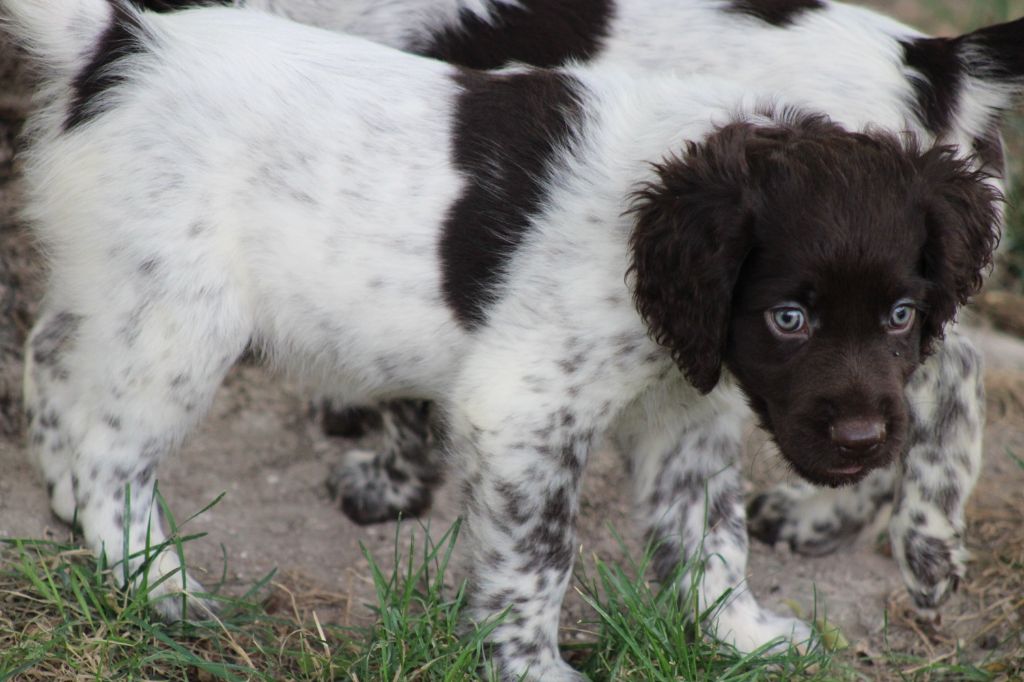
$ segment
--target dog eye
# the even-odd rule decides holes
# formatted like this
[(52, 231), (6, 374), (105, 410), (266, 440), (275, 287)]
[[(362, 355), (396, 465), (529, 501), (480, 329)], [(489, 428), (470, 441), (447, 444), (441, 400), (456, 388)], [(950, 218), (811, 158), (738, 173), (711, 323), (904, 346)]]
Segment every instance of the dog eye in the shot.
[(770, 330), (777, 336), (781, 338), (808, 337), (810, 331), (807, 322), (807, 315), (801, 307), (787, 305), (777, 307), (766, 311), (766, 317)]
[(904, 332), (910, 328), (914, 321), (916, 316), (916, 310), (912, 303), (901, 301), (894, 306), (891, 312), (887, 324), (890, 332)]

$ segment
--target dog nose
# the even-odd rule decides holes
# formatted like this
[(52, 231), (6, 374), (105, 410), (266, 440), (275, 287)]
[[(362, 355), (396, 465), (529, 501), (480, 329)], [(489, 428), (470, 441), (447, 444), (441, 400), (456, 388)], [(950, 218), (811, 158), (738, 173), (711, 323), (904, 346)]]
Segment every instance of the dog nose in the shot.
[(830, 425), (830, 436), (833, 443), (840, 448), (848, 451), (863, 452), (870, 450), (886, 440), (886, 428), (884, 420), (879, 417), (852, 417), (838, 419)]

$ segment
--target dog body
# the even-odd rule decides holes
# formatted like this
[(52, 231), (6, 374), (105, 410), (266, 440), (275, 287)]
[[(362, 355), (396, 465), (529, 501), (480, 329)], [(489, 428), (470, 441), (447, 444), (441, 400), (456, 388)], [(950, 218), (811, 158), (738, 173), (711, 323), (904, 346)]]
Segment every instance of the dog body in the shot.
[[(964, 155), (974, 154), (999, 187), (1004, 163), (998, 127), (1001, 115), (1022, 87), (1024, 23), (1019, 21), (955, 38), (933, 38), (869, 10), (826, 0), (761, 1), (757, 0), (432, 0), (347, 0), (340, 2), (247, 0), (247, 6), (283, 14), (295, 20), (364, 36), (401, 49), (474, 68), (496, 68), (511, 61), (551, 67), (572, 60), (645, 72), (672, 72), (722, 76), (754, 90), (776, 93), (856, 129), (870, 124), (957, 146)], [(980, 470), (983, 411), (981, 359), (968, 340), (952, 332), (915, 375), (906, 392), (912, 426), (901, 465), (876, 471), (858, 483), (835, 491), (787, 484), (753, 500), (749, 511), (751, 532), (768, 542), (785, 541), (795, 550), (813, 555), (829, 551), (855, 536), (886, 503), (896, 500), (890, 530), (897, 562), (917, 607), (930, 610), (942, 602), (963, 572), (964, 505)], [(427, 507), (442, 464), (433, 453), (421, 402), (391, 401), (382, 412), (390, 436), (380, 452), (351, 451), (330, 481), (349, 517), (363, 523), (420, 513)], [(142, 3), (162, 10), (191, 4), (158, 0)], [(695, 440), (700, 427), (694, 423), (688, 437)]]
[[(608, 432), (634, 461), (638, 510), (659, 548), (656, 569), (665, 578), (684, 556), (705, 561), (701, 609), (735, 589), (708, 626), (745, 651), (780, 637), (800, 642), (810, 633), (804, 623), (768, 613), (743, 589), (747, 541), (737, 470), (740, 387), (795, 467), (816, 482), (855, 482), (900, 454), (910, 423), (902, 385), (979, 280), (993, 247), (998, 219), (996, 195), (984, 178), (944, 149), (925, 151), (880, 133), (854, 134), (748, 88), (706, 79), (643, 78), (612, 68), (478, 73), (247, 11), (205, 8), (161, 17), (100, 0), (61, 3), (8, 0), (17, 35), (48, 68), (26, 160), (29, 215), (52, 266), (46, 298), (27, 347), (26, 390), (33, 446), (61, 517), (80, 522), (87, 545), (153, 583), (181, 568), (173, 550), (146, 561), (135, 553), (163, 539), (152, 498), (155, 467), (205, 412), (223, 375), (251, 340), (280, 368), (320, 380), (362, 399), (421, 397), (440, 404), (464, 481), (475, 620), (510, 611), (488, 638), (505, 679), (576, 679), (556, 650), (559, 606), (570, 576), (579, 477), (593, 442)], [(154, 599), (198, 587), (178, 574), (152, 590)], [(168, 616), (181, 616), (186, 602), (164, 598), (154, 604)]]
[[(399, 0), (382, 4), (373, 0), (342, 0), (326, 3), (313, 0), (245, 0), (245, 5), (283, 15), (298, 21), (367, 38), (410, 52), (477, 69), (492, 69), (516, 62), (548, 67), (575, 61), (616, 66), (637, 71), (723, 76), (759, 91), (776, 92), (853, 128), (874, 124), (895, 131), (908, 131), (961, 147), (967, 154), (981, 147), (999, 166), (998, 116), (1010, 100), (1011, 81), (1022, 79), (1006, 60), (1020, 62), (1019, 52), (1012, 49), (1022, 30), (1017, 22), (955, 39), (934, 38), (872, 10), (829, 0), (512, 0)], [(138, 4), (179, 7), (195, 4), (195, 0), (142, 2)]]

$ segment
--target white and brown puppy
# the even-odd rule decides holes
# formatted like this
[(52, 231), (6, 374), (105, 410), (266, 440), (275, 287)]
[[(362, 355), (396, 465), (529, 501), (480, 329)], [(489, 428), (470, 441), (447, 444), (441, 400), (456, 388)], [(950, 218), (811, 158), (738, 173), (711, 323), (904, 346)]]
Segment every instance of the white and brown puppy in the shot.
[(488, 638), (504, 679), (577, 679), (556, 649), (559, 608), (570, 575), (579, 478), (594, 440), (610, 432), (635, 459), (638, 509), (660, 544), (659, 573), (695, 553), (705, 562), (701, 608), (732, 591), (707, 627), (745, 651), (779, 638), (803, 640), (806, 625), (765, 612), (743, 588), (747, 545), (736, 468), (737, 397), (741, 388), (797, 469), (816, 482), (855, 481), (900, 455), (910, 427), (903, 385), (978, 281), (996, 240), (999, 193), (953, 152), (876, 132), (854, 133), (746, 87), (709, 79), (644, 78), (613, 68), (476, 72), (246, 10), (198, 9), (160, 16), (104, 0), (5, 0), (14, 33), (46, 69), (26, 157), (27, 211), (51, 265), (46, 297), (27, 347), (26, 390), (33, 449), (55, 487), (54, 508), (68, 521), (76, 513), (87, 544), (153, 585), (157, 608), (173, 618), (188, 610), (175, 551), (144, 559), (137, 553), (163, 538), (153, 501), (155, 467), (201, 419), (227, 369), (251, 341), (278, 365), (368, 399), (411, 396), (437, 401), (449, 425), (450, 446), (463, 474), (475, 620), (508, 612)]
[[(911, 131), (924, 140), (956, 145), (961, 156), (974, 154), (998, 187), (1004, 167), (998, 127), (1002, 113), (1024, 86), (1024, 21), (991, 27), (957, 38), (932, 38), (870, 10), (825, 0), (389, 0), (245, 0), (245, 4), (304, 22), (364, 36), (412, 52), (475, 68), (495, 68), (513, 61), (548, 67), (575, 61), (617, 65), (634, 70), (718, 75), (760, 91), (770, 91), (855, 128), (873, 124), (896, 132)], [(755, 499), (750, 508), (750, 531), (767, 542), (786, 541), (797, 551), (814, 554), (830, 551), (856, 534), (887, 501), (897, 501), (890, 527), (895, 555), (915, 603), (926, 610), (941, 603), (963, 574), (964, 505), (981, 468), (983, 409), (980, 357), (966, 338), (951, 332), (914, 376), (905, 391), (912, 422), (904, 459), (845, 488), (829, 489), (787, 484)], [(424, 401), (389, 401), (382, 413), (388, 436), (380, 452), (351, 451), (331, 481), (349, 517), (364, 523), (423, 512), (440, 477), (441, 463), (431, 449)], [(673, 457), (700, 457), (694, 448), (715, 441), (701, 437), (702, 423), (679, 433)], [(193, 0), (142, 0), (141, 4), (164, 10), (196, 4)], [(654, 512), (659, 519), (669, 510), (667, 505)]]

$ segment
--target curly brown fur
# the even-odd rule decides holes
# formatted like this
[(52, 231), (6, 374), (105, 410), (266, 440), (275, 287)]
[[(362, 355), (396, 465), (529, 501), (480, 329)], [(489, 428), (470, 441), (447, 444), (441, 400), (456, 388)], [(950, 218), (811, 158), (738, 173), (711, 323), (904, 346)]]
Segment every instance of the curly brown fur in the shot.
[[(636, 305), (659, 343), (667, 347), (689, 380), (704, 393), (715, 387), (724, 361), (744, 389), (751, 405), (797, 471), (814, 482), (835, 485), (853, 482), (899, 455), (906, 441), (908, 417), (903, 391), (909, 377), (963, 302), (979, 288), (997, 238), (999, 195), (971, 165), (943, 147), (922, 150), (915, 141), (878, 132), (848, 133), (824, 117), (785, 113), (777, 125), (764, 127), (745, 122), (725, 126), (702, 142), (688, 144), (686, 156), (669, 158), (656, 167), (658, 180), (642, 188), (635, 196), (636, 227), (631, 240)], [(780, 335), (771, 329), (767, 316), (780, 309), (796, 310), (806, 321), (805, 336)], [(888, 317), (903, 302), (914, 309), (912, 324), (898, 333), (886, 327)]]

